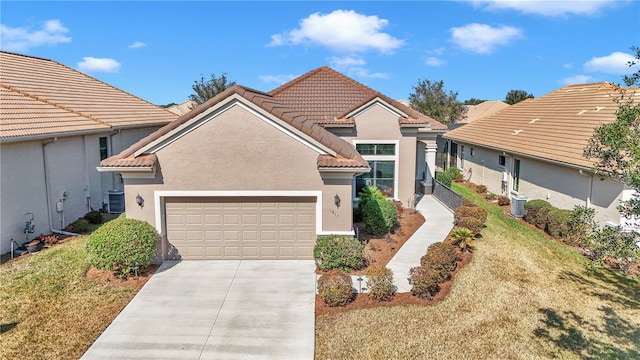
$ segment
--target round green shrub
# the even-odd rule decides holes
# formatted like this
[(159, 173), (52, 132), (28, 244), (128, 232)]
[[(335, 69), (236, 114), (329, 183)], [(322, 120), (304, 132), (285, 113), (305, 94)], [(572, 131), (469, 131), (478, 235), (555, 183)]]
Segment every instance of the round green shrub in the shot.
[(84, 215), (84, 219), (88, 221), (91, 224), (101, 224), (103, 219), (103, 216), (101, 212), (95, 210), (91, 210), (93, 211), (88, 212)]
[(366, 282), (369, 293), (372, 298), (378, 301), (390, 301), (393, 297), (395, 293), (393, 282), (393, 271), (382, 265), (375, 265), (368, 268), (365, 274), (367, 278), (367, 282)]
[(364, 245), (354, 237), (341, 235), (331, 235), (327, 236), (319, 236), (314, 247), (314, 258), (319, 269), (323, 270), (340, 269), (346, 271), (353, 269), (361, 269), (365, 264)]
[(156, 252), (159, 237), (154, 227), (146, 222), (135, 219), (131, 219), (124, 217), (119, 217), (104, 224), (90, 235), (86, 243), (86, 247), (90, 262), (96, 268), (115, 272), (124, 276), (149, 265)]
[(79, 218), (68, 226), (68, 228), (70, 228), (72, 232), (77, 233), (84, 233), (88, 231), (89, 229), (89, 222), (83, 218)]
[(408, 282), (412, 286), (411, 291), (414, 296), (424, 299), (431, 299), (440, 291), (440, 285), (439, 285), (441, 276), (436, 270), (426, 267), (419, 266), (417, 267), (411, 268), (409, 275)]
[(352, 278), (345, 272), (338, 270), (332, 270), (327, 273), (320, 276), (317, 283), (318, 289), (318, 294), (320, 297), (327, 305), (332, 307), (345, 305), (353, 300)]
[(447, 172), (439, 172), (437, 173), (436, 174), (436, 180), (448, 187), (452, 187), (451, 186), (454, 176)]
[(571, 216), (572, 210), (553, 209), (548, 212), (547, 217), (547, 232), (553, 237), (557, 239), (563, 239), (568, 235), (569, 231), (569, 220)]
[(480, 233), (483, 227), (483, 223), (478, 219), (479, 218), (467, 216), (469, 217), (464, 217), (459, 220), (456, 225), (460, 227), (466, 228), (470, 230), (474, 235), (474, 236)]
[(539, 211), (544, 208), (550, 208), (551, 204), (544, 200), (534, 199), (535, 200), (530, 200), (525, 203), (524, 207), (526, 211), (525, 220), (528, 223), (535, 225), (538, 214)]
[(397, 223), (398, 216), (397, 212), (397, 208), (393, 202), (385, 198), (379, 198), (377, 197), (367, 202), (366, 203), (363, 208), (363, 218), (366, 231), (373, 235), (383, 234), (389, 232)]

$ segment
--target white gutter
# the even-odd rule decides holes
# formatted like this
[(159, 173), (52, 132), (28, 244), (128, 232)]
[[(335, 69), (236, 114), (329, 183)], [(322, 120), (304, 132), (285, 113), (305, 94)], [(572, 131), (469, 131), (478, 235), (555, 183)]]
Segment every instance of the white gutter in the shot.
[(57, 141), (57, 136), (48, 140), (42, 142), (42, 153), (43, 161), (44, 179), (45, 185), (46, 205), (48, 216), (49, 230), (53, 233), (70, 236), (79, 236), (80, 234), (54, 229), (52, 224), (52, 220), (50, 200), (50, 192), (48, 179), (47, 174), (47, 169), (46, 154), (45, 147), (49, 144)]

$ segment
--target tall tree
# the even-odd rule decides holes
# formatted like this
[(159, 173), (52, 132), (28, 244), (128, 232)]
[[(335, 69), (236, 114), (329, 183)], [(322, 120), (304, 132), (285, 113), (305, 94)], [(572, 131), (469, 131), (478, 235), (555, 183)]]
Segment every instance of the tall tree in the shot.
[(189, 99), (196, 102), (197, 104), (201, 104), (214, 97), (228, 88), (236, 84), (235, 81), (229, 81), (227, 78), (227, 74), (225, 73), (218, 77), (213, 72), (209, 79), (205, 79), (205, 76), (201, 74), (201, 78), (195, 81), (191, 89), (195, 92), (189, 96)]
[(523, 90), (511, 90), (506, 94), (505, 101), (507, 104), (512, 105), (529, 98), (534, 98), (534, 95)]
[(471, 98), (464, 101), (464, 105), (476, 105), (484, 102), (487, 100), (483, 100), (475, 98)]
[(409, 95), (409, 100), (411, 107), (424, 114), (444, 124), (451, 124), (462, 120), (466, 114), (467, 110), (463, 103), (457, 100), (458, 93), (451, 91), (447, 94), (444, 88), (444, 83), (442, 80), (435, 82), (428, 80), (419, 80), (418, 84), (413, 87), (414, 92)]
[[(617, 210), (627, 219), (640, 219), (640, 103), (635, 95), (639, 89), (629, 89), (618, 87), (616, 101), (619, 107), (616, 116), (616, 121), (604, 124), (596, 129), (583, 153), (586, 158), (595, 160), (595, 170), (600, 174), (620, 179), (635, 191), (634, 195), (628, 201), (622, 201)], [(632, 237), (626, 236), (611, 237), (610, 234), (602, 234), (604, 229), (594, 235), (590, 240), (596, 248), (601, 248), (604, 254), (624, 259), (640, 259), (640, 251), (636, 245), (640, 236), (637, 232), (631, 232)], [(631, 87), (640, 85), (640, 69), (631, 75), (623, 78), (626, 85)], [(634, 47), (630, 48), (635, 52), (635, 59), (629, 62), (630, 67), (640, 62), (640, 47)]]

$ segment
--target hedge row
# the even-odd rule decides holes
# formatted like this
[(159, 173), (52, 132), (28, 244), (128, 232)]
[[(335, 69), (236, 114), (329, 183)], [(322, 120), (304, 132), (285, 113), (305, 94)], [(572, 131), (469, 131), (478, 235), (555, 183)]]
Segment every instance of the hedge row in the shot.
[(408, 281), (412, 286), (411, 293), (415, 296), (424, 299), (432, 299), (440, 290), (440, 284), (450, 278), (451, 273), (456, 267), (458, 258), (455, 247), (450, 244), (443, 242), (431, 244), (426, 253), (421, 259), (421, 265), (410, 269)]

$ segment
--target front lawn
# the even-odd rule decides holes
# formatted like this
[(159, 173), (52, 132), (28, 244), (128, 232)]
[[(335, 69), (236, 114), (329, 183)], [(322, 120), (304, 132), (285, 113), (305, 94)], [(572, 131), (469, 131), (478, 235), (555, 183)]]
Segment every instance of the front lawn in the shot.
[(489, 203), (467, 188), (454, 183), (454, 189), (489, 211), (482, 239), (477, 240), (472, 262), (458, 273), (450, 293), (443, 301), (431, 306), (411, 306), (385, 307), (321, 316), (316, 319), (316, 359), (483, 359), (558, 358), (626, 359), (640, 358), (640, 278), (627, 276), (602, 268), (587, 274), (585, 267), (586, 259), (573, 250), (551, 240), (541, 233), (504, 214), (504, 209)]
[(3, 359), (78, 359), (105, 329), (135, 294), (135, 290), (120, 286), (104, 285), (86, 278), (85, 274), (89, 268), (85, 247), (86, 236), (82, 236), (51, 248), (16, 259), (0, 266), (0, 352)]

